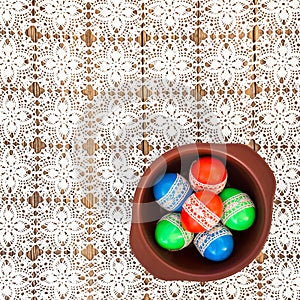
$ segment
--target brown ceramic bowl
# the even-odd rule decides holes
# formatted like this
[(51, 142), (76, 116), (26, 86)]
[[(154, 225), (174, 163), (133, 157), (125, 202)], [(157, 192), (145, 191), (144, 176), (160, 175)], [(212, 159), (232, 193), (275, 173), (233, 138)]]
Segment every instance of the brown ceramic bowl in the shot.
[[(157, 278), (168, 280), (185, 280), (206, 281), (220, 279), (231, 275), (241, 270), (254, 260), (261, 250), (267, 238), (270, 229), (272, 214), (273, 199), (275, 191), (275, 181), (272, 171), (261, 157), (247, 146), (238, 144), (225, 144), (221, 145), (196, 143), (174, 148), (164, 154), (151, 164), (142, 177), (135, 192), (130, 240), (133, 253), (145, 268)], [(200, 157), (206, 155), (212, 155), (222, 160), (226, 165), (228, 173), (228, 181), (227, 186), (238, 188), (249, 195), (255, 204), (256, 208), (256, 219), (253, 225), (248, 230), (239, 232), (232, 230), (235, 246), (232, 255), (226, 260), (222, 262), (213, 262), (203, 258), (192, 244), (183, 250), (170, 252), (159, 247), (155, 241), (154, 234), (156, 223), (167, 212), (154, 202), (152, 187), (158, 177), (166, 172), (175, 172), (179, 173), (187, 178), (189, 168), (192, 162)]]

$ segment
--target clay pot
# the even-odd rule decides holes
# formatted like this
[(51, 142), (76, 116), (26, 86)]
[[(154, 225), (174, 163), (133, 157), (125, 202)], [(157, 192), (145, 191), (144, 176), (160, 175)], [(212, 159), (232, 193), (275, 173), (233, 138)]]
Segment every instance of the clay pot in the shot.
[[(134, 254), (143, 266), (157, 278), (168, 280), (184, 280), (205, 281), (221, 279), (240, 271), (255, 259), (262, 249), (268, 236), (271, 227), (273, 199), (275, 191), (275, 179), (273, 173), (263, 159), (255, 152), (247, 146), (239, 144), (224, 144), (220, 145), (196, 143), (174, 148), (164, 154), (152, 163), (150, 167), (146, 170), (139, 183), (134, 196), (130, 237), (130, 243)], [(241, 190), (250, 196), (256, 206), (256, 218), (254, 223), (249, 229), (240, 232), (232, 230), (235, 248), (232, 254), (227, 260), (220, 262), (210, 261), (200, 256), (193, 244), (182, 250), (171, 252), (158, 246), (154, 238), (155, 226), (158, 220), (168, 212), (155, 203), (152, 188), (156, 180), (166, 172), (176, 172), (187, 178), (191, 163), (204, 155), (212, 155), (220, 159), (225, 163), (228, 175), (227, 187), (233, 187)]]

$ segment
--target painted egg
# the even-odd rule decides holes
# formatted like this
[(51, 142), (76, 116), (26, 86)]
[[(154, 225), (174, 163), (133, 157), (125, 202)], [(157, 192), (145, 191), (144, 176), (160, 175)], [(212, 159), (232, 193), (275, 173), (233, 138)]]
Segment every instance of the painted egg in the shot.
[(234, 241), (231, 233), (226, 227), (221, 224), (219, 224), (210, 230), (202, 233), (198, 233), (195, 237), (194, 244), (202, 256), (212, 261), (222, 261), (226, 259), (230, 256), (233, 251), (234, 247)]
[(157, 203), (166, 210), (174, 212), (181, 212), (182, 206), (185, 201), (193, 192), (188, 181), (184, 177), (179, 174), (175, 173), (167, 173), (154, 185), (153, 189), (154, 197)]
[(220, 197), (223, 201), (224, 209), (223, 215), (221, 219), (222, 223), (231, 229), (239, 231), (245, 230), (251, 227), (254, 222), (256, 213), (254, 204), (248, 195), (237, 189), (233, 188), (226, 188), (221, 192)]
[(189, 181), (191, 186), (194, 191), (207, 190), (211, 191), (217, 194), (221, 192), (224, 188), (226, 184), (227, 180), (227, 172), (225, 166), (222, 161), (216, 158), (210, 156), (206, 156), (200, 158), (196, 161), (191, 164), (189, 175)]
[(216, 194), (210, 191), (203, 190), (198, 192), (191, 195), (185, 202), (183, 206), (181, 214), (181, 218), (182, 226), (187, 230), (194, 233), (203, 232), (212, 228), (219, 223), (223, 210), (223, 204), (221, 198)]
[(192, 241), (194, 237), (194, 234), (187, 231), (182, 227), (180, 220), (180, 213), (169, 213), (161, 218), (158, 222), (155, 229), (155, 239), (159, 246), (165, 249), (170, 250), (180, 250), (188, 246)]

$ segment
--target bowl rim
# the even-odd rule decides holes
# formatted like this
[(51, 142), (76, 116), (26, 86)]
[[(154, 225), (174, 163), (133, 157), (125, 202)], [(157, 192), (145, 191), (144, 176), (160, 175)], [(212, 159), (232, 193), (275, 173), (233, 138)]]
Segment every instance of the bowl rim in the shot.
[[(151, 273), (158, 278), (166, 280), (184, 280), (207, 281), (221, 279), (237, 273), (252, 262), (257, 256), (263, 247), (268, 237), (272, 220), (273, 199), (274, 197), (276, 184), (274, 176), (271, 170), (263, 158), (248, 146), (241, 144), (221, 144), (199, 143), (194, 143), (176, 147), (166, 152), (156, 159), (145, 171), (140, 180), (134, 195), (130, 236), (130, 243), (133, 253), (145, 268)], [(210, 274), (197, 274), (181, 270), (171, 265), (158, 255), (147, 240), (144, 233), (143, 224), (141, 220), (140, 205), (142, 202), (144, 192), (149, 180), (153, 180), (153, 178), (161, 169), (161, 162), (165, 163), (177, 157), (179, 153), (185, 155), (195, 155), (195, 150), (200, 155), (205, 152), (227, 160), (229, 158), (241, 164), (253, 178), (263, 196), (264, 204), (266, 208), (263, 215), (264, 221), (264, 226), (258, 241), (249, 255), (230, 268)], [(242, 160), (238, 159), (241, 151), (243, 151), (243, 157), (247, 156), (247, 164)], [(141, 254), (145, 249), (145, 244), (148, 245), (146, 258)], [(159, 272), (154, 266), (154, 261), (161, 264)], [(136, 235), (139, 235), (140, 241), (136, 242)], [(254, 169), (259, 165), (260, 172)], [(264, 186), (261, 185), (264, 180)]]

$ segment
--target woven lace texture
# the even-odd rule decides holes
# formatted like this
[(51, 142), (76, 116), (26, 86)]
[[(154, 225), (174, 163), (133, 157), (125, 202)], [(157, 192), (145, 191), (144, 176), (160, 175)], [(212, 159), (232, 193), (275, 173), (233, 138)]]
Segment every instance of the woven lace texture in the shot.
[[(0, 187), (1, 195), (0, 218), (0, 299), (80, 300), (115, 299), (300, 299), (299, 283), (300, 163), (300, 112), (299, 0), (265, 0), (257, 1), (235, 0), (200, 1), (138, 0), (67, 0), (3, 0), (0, 4)], [(197, 141), (215, 143), (243, 143), (255, 148), (273, 170), (277, 181), (277, 186), (273, 209), (273, 220), (269, 237), (259, 256), (240, 272), (222, 280), (203, 283), (180, 281), (162, 281), (149, 274), (131, 253), (129, 238), (132, 199), (139, 180), (147, 166), (168, 149)]]

